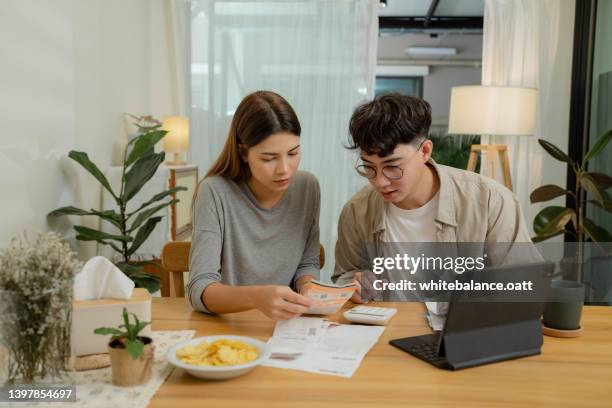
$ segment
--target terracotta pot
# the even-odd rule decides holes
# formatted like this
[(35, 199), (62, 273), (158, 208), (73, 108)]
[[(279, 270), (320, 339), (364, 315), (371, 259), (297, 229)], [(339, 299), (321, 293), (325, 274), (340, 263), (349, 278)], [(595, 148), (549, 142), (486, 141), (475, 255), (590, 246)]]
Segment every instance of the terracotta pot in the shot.
[(154, 346), (151, 338), (147, 337), (138, 337), (145, 345), (142, 355), (137, 359), (133, 359), (129, 354), (125, 348), (121, 347), (119, 340), (115, 340), (109, 344), (108, 349), (111, 361), (112, 377), (112, 384), (118, 386), (134, 386), (146, 383), (152, 377), (152, 368), (154, 360)]

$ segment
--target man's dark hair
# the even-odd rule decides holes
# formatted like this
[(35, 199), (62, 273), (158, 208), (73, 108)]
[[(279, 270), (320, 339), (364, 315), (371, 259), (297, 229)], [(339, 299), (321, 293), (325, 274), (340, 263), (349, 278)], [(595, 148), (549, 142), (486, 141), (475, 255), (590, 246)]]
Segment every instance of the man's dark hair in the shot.
[(376, 154), (380, 157), (384, 157), (392, 153), (398, 144), (408, 144), (419, 141), (427, 136), (431, 122), (431, 108), (428, 102), (422, 99), (396, 93), (387, 93), (376, 97), (373, 101), (364, 104), (356, 108), (350, 120), (349, 129), (352, 140), (348, 149), (360, 149), (368, 155)]

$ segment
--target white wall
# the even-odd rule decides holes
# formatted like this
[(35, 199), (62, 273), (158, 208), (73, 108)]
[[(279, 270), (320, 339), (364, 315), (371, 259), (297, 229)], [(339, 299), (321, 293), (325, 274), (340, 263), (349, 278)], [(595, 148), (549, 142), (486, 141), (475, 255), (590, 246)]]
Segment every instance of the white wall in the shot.
[[(480, 60), (482, 56), (482, 34), (441, 34), (436, 38), (432, 38), (427, 34), (410, 33), (402, 35), (379, 35), (378, 54), (378, 59), (418, 59), (405, 53), (405, 49), (410, 46), (443, 47), (457, 48), (457, 54), (447, 59), (474, 60)], [(423, 98), (431, 104), (432, 108), (433, 124), (438, 125), (447, 125), (449, 112), (451, 87), (459, 85), (481, 84), (481, 69), (477, 67), (451, 66), (430, 66), (430, 73), (423, 78)]]
[[(161, 117), (174, 113), (167, 80), (169, 59), (163, 40), (164, 26), (156, 21), (162, 13), (163, 0), (3, 0), (0, 16), (0, 124), (0, 185), (2, 189), (0, 247), (6, 246), (11, 238), (25, 231), (29, 233), (53, 229), (73, 237), (72, 222), (97, 229), (98, 221), (93, 217), (58, 219), (49, 224), (45, 214), (59, 206), (72, 205), (86, 209), (99, 208), (101, 191), (96, 181), (66, 156), (70, 149), (85, 151), (102, 170), (120, 162), (120, 152), (126, 139), (126, 126), (121, 113), (152, 114)], [(78, 242), (76, 246), (82, 259), (95, 255), (96, 245)]]

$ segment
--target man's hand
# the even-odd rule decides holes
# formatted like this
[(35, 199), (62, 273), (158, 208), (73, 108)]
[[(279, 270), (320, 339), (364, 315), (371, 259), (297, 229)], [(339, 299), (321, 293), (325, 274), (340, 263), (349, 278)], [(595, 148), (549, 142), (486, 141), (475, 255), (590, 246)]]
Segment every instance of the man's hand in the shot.
[(374, 282), (378, 277), (371, 272), (355, 272), (354, 277), (354, 281), (356, 284), (357, 288), (352, 297), (351, 298), (352, 303), (366, 303), (374, 299), (375, 294), (379, 293), (373, 287)]

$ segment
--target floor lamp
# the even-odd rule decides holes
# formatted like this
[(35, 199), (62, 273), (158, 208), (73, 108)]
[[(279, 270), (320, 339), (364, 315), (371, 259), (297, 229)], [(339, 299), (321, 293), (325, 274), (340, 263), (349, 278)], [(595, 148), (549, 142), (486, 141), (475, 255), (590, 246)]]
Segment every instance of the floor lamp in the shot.
[[(451, 96), (448, 134), (492, 136), (499, 135), (509, 136), (532, 135), (535, 127), (537, 99), (537, 90), (529, 88), (486, 86), (460, 86), (452, 88)], [(494, 179), (498, 161), (501, 165), (503, 180), (506, 187), (513, 190), (508, 153), (508, 147), (504, 144), (491, 144), (485, 145), (480, 144), (471, 146), (467, 170), (475, 171), (478, 155), (482, 153), (486, 159), (486, 175)]]

